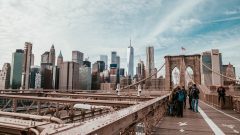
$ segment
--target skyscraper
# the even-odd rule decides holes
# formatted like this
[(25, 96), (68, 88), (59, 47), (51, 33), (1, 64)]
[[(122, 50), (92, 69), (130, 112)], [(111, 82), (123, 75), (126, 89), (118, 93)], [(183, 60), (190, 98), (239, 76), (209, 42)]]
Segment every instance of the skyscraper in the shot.
[(51, 54), (47, 51), (45, 52), (41, 55), (41, 63), (50, 63), (49, 60), (49, 54)]
[(43, 52), (45, 53), (41, 55), (41, 63), (51, 63), (52, 66), (55, 66), (55, 51), (54, 46), (53, 44), (50, 50), (50, 51)]
[(140, 59), (137, 65), (136, 72), (137, 77), (138, 75), (139, 80), (143, 79), (144, 77), (145, 79), (145, 69), (144, 62), (141, 60)]
[(108, 56), (106, 55), (100, 55), (100, 61), (104, 61), (105, 65), (105, 69), (108, 69)]
[(31, 70), (30, 79), (30, 88), (34, 88), (32, 89), (36, 88), (36, 84), (34, 83), (36, 83), (35, 79), (36, 81), (36, 75), (40, 73), (40, 67), (38, 66), (31, 66)]
[(2, 70), (0, 70), (0, 88), (1, 90), (8, 89), (10, 85), (10, 79), (11, 67), (9, 63), (5, 63), (3, 66)]
[[(221, 52), (220, 54), (218, 49), (212, 49), (211, 54), (212, 52), (212, 70), (218, 73), (221, 73), (222, 63), (222, 59)], [(218, 85), (216, 86), (222, 85), (222, 78), (221, 76), (214, 73), (212, 75), (212, 81), (213, 85)]]
[(53, 70), (55, 63), (55, 50), (53, 44), (50, 50), (51, 51), (46, 51), (45, 53), (41, 55), (41, 88), (46, 89), (52, 89), (53, 87)]
[(28, 42), (25, 42), (24, 56), (23, 65), (22, 80), (22, 89), (29, 89), (29, 85), (30, 69), (31, 63), (32, 47), (32, 43)]
[(78, 65), (81, 66), (83, 65), (83, 60), (84, 54), (82, 52), (78, 51), (72, 51), (72, 61), (80, 64)]
[[(155, 69), (154, 58), (154, 47), (152, 46), (148, 46), (146, 49), (146, 77), (147, 77), (153, 74)], [(151, 77), (154, 78), (154, 77), (155, 76)]]
[(61, 64), (60, 71), (59, 88), (63, 90), (71, 91), (74, 90), (79, 89), (79, 64), (75, 62), (64, 62)]
[(117, 64), (116, 60), (117, 52), (116, 51), (112, 51), (111, 54), (111, 64)]
[(17, 48), (16, 53), (15, 51), (12, 55), (11, 71), (10, 85), (12, 89), (19, 89), (21, 87), (21, 83), (22, 75), (23, 68), (19, 68), (22, 67), (23, 63), (24, 55), (24, 50), (18, 49)]
[(34, 54), (32, 54), (31, 57), (31, 66), (34, 66)]
[(55, 66), (55, 50), (54, 45), (52, 45), (49, 53), (49, 63), (52, 63), (52, 66)]
[(134, 49), (131, 45), (131, 39), (130, 41), (130, 45), (127, 49), (127, 72), (128, 76), (129, 76), (133, 77), (134, 73)]
[(91, 90), (92, 77), (91, 74), (91, 62), (90, 62), (87, 60), (86, 60), (82, 63), (84, 63), (83, 66), (80, 67), (79, 72), (79, 81), (80, 89), (85, 90)]
[[(202, 83), (206, 85), (206, 86), (217, 85), (221, 85), (223, 84), (223, 80), (222, 77), (211, 71), (219, 72), (217, 73), (222, 73), (222, 54), (218, 52), (220, 51), (217, 49), (212, 49), (211, 51), (207, 51), (202, 53), (201, 61), (202, 67), (202, 73), (201, 77)], [(205, 67), (203, 64), (212, 69), (212, 71)]]
[(119, 70), (120, 66), (120, 56), (116, 56), (116, 61), (117, 67)]
[(57, 59), (57, 66), (60, 67), (63, 62), (63, 57), (61, 52), (61, 50)]

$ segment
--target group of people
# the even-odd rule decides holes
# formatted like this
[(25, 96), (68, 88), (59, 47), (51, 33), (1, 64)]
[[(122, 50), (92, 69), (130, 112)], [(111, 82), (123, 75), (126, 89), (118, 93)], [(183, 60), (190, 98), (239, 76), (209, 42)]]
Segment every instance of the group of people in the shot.
[(184, 86), (180, 87), (181, 86), (178, 86), (175, 88), (170, 96), (168, 107), (168, 114), (171, 116), (183, 117), (183, 109), (187, 109), (186, 108), (187, 95), (189, 98), (189, 109), (190, 109), (195, 112), (198, 112), (198, 104), (199, 96), (200, 92), (196, 85), (197, 84), (193, 84), (189, 89), (188, 93)]

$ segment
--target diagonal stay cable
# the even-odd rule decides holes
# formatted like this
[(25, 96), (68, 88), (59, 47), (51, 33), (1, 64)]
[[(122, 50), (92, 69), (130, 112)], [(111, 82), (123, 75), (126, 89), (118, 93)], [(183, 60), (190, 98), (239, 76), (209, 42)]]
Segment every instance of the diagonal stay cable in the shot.
[(122, 88), (121, 89), (121, 90), (129, 88), (138, 84), (145, 81), (146, 80), (157, 74), (157, 73), (161, 71), (165, 64), (165, 63), (159, 68), (161, 69), (159, 69), (154, 73), (147, 77), (133, 84), (126, 86)]

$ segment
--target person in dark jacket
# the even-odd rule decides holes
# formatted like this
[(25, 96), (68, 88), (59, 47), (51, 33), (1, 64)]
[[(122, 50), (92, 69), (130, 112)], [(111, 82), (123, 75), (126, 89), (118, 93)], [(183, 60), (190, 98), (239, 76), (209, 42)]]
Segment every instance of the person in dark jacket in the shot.
[(189, 89), (188, 93), (189, 101), (189, 108), (188, 109), (192, 110), (193, 109), (192, 106), (192, 86), (190, 86)]
[(198, 104), (199, 96), (200, 92), (195, 83), (192, 88), (192, 92), (191, 90), (192, 96), (192, 107), (194, 112), (198, 112)]
[(221, 86), (217, 89), (218, 95), (218, 103), (219, 105), (222, 98), (223, 104), (224, 106), (225, 104), (225, 98), (226, 92), (225, 94), (226, 91), (224, 87), (222, 86)]
[(177, 90), (176, 94), (177, 108), (177, 116), (179, 117), (183, 117), (183, 106), (185, 98), (185, 94), (184, 90), (180, 87), (178, 87)]

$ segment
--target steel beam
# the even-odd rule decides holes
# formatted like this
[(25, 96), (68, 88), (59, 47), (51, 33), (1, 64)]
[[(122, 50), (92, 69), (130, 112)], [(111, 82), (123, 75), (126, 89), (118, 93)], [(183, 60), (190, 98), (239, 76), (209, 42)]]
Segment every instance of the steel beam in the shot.
[(167, 95), (150, 100), (124, 109), (114, 112), (112, 112), (104, 116), (99, 117), (92, 120), (87, 121), (86, 120), (84, 124), (77, 126), (79, 125), (76, 125), (71, 128), (67, 130), (62, 129), (60, 128), (56, 130), (49, 129), (45, 129), (42, 133), (55, 134), (69, 134), (73, 135), (82, 134), (96, 134), (100, 135), (111, 134), (118, 134), (122, 132), (130, 126), (144, 120), (148, 115), (154, 115), (154, 111), (159, 112), (158, 108), (159, 109), (165, 107), (165, 104), (168, 99), (169, 95), (168, 93)]
[(1, 94), (0, 97), (10, 99), (27, 100), (37, 101), (40, 102), (50, 102), (67, 103), (73, 103), (71, 104), (84, 103), (94, 105), (100, 105), (113, 106), (117, 106), (128, 107), (128, 106), (137, 104), (139, 102), (125, 101), (117, 101), (101, 100), (97, 100), (81, 99), (77, 99), (65, 98), (61, 98), (45, 97), (28, 96), (11, 95), (9, 95)]

